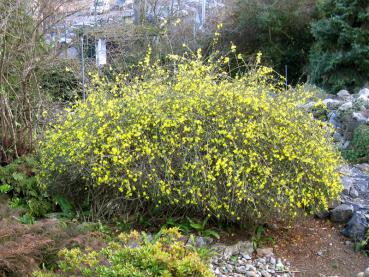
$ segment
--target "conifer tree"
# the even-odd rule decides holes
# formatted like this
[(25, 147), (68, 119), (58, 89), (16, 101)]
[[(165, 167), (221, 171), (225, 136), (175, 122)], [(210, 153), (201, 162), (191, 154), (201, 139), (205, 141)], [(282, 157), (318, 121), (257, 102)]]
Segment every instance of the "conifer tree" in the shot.
[(310, 54), (310, 80), (331, 92), (336, 92), (343, 88), (351, 90), (364, 86), (369, 80), (369, 0), (326, 0), (320, 5), (321, 19), (312, 24), (312, 33), (316, 40)]

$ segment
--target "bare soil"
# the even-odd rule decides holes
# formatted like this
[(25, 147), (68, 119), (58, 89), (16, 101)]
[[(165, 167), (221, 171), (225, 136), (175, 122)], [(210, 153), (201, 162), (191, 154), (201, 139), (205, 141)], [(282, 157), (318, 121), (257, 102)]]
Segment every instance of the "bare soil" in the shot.
[(364, 271), (369, 265), (369, 258), (360, 253), (354, 251), (354, 245), (346, 238), (339, 233), (343, 226), (331, 223), (329, 220), (321, 220), (309, 217), (300, 220), (294, 223), (293, 227), (274, 230), (269, 232), (275, 240), (276, 244), (274, 248), (277, 256), (287, 259), (291, 263), (291, 267), (295, 272), (296, 277), (302, 276), (307, 277), (326, 277), (330, 276), (349, 277), (355, 277), (360, 272)]

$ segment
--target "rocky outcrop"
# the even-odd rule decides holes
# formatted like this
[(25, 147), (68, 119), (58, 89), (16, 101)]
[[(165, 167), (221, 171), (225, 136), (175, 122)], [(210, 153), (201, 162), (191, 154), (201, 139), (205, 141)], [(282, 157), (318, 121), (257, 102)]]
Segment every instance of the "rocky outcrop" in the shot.
[(341, 233), (354, 241), (359, 241), (363, 239), (367, 233), (369, 221), (369, 164), (362, 164), (354, 166), (346, 165), (339, 169), (343, 186), (343, 189), (340, 201), (331, 206), (331, 210), (318, 213), (317, 216), (321, 218), (328, 217), (334, 222), (344, 223), (345, 226)]
[[(351, 94), (346, 90), (339, 91), (336, 96), (332, 96), (323, 100), (323, 102), (327, 109), (327, 120), (333, 125), (336, 130), (334, 137), (335, 141), (340, 149), (347, 149), (350, 145), (350, 141), (352, 140), (355, 129), (364, 124), (369, 124), (369, 88), (364, 88), (355, 94)], [(315, 108), (315, 103), (311, 101), (310, 105)]]

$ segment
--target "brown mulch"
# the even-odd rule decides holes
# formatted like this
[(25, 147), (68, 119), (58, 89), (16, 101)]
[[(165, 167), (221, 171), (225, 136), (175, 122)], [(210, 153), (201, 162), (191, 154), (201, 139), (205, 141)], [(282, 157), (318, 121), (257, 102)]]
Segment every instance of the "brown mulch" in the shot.
[(291, 264), (291, 268), (296, 271), (295, 276), (314, 277), (332, 276), (347, 277), (356, 277), (357, 273), (364, 271), (369, 265), (369, 258), (358, 252), (354, 252), (354, 245), (346, 238), (339, 233), (343, 226), (331, 223), (329, 220), (321, 220), (309, 217), (306, 217), (294, 223), (293, 227), (280, 229), (268, 232), (275, 238), (276, 244), (274, 248), (277, 256), (287, 259)]

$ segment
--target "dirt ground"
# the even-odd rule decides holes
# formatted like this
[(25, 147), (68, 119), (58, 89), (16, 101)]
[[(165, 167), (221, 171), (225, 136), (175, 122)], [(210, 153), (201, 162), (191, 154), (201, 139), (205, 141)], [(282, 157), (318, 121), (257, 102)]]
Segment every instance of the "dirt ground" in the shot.
[(343, 236), (340, 233), (342, 226), (334, 224), (327, 220), (321, 220), (313, 218), (305, 218), (300, 220), (291, 228), (278, 229), (270, 232), (277, 243), (274, 248), (277, 256), (287, 259), (291, 263), (291, 267), (295, 272), (296, 277), (304, 276), (305, 277), (326, 277), (330, 276), (349, 277), (356, 277), (357, 273), (364, 271), (369, 265), (369, 258), (360, 253), (354, 251), (354, 246)]

